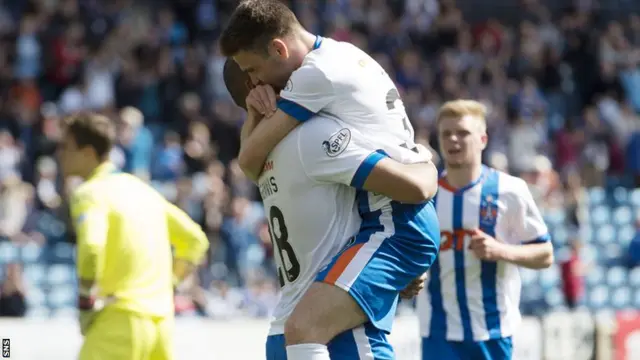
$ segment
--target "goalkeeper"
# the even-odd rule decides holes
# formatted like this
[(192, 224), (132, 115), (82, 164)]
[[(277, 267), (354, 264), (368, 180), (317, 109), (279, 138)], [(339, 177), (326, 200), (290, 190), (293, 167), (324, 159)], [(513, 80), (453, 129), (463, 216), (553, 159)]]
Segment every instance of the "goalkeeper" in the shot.
[[(86, 180), (72, 195), (70, 201), (71, 213), (77, 236), (77, 272), (79, 280), (80, 329), (85, 338), (79, 355), (80, 360), (98, 359), (157, 360), (173, 358), (173, 335), (174, 319), (173, 286), (187, 276), (203, 258), (208, 246), (208, 241), (201, 228), (182, 211), (168, 202), (144, 182), (130, 175), (119, 172), (107, 159), (114, 140), (114, 127), (110, 120), (104, 116), (88, 113), (73, 116), (65, 120), (64, 133), (59, 155), (65, 176), (78, 176)], [(172, 244), (175, 251), (172, 258)]]

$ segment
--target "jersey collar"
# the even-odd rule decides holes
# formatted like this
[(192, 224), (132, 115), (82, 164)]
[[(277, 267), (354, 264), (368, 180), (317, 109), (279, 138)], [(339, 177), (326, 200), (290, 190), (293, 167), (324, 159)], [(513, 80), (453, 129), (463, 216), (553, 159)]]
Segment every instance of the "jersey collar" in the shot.
[(87, 180), (104, 176), (105, 175), (113, 173), (118, 171), (117, 167), (112, 162), (108, 161), (104, 162), (94, 169), (88, 177)]
[(446, 172), (440, 177), (439, 182), (439, 186), (446, 190), (450, 192), (459, 194), (464, 192), (472, 188), (483, 181), (486, 177), (488, 172), (489, 172), (489, 168), (482, 164), (482, 170), (480, 175), (477, 179), (466, 185), (460, 188), (456, 188), (449, 184), (446, 179)]

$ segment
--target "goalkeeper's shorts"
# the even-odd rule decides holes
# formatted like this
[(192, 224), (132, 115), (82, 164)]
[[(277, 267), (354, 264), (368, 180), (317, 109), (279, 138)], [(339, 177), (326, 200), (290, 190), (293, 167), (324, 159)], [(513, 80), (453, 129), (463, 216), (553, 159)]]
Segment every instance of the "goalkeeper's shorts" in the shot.
[(174, 320), (172, 316), (166, 317), (153, 317), (141, 315), (126, 311), (107, 307), (99, 313), (88, 331), (79, 355), (79, 360), (118, 359), (139, 360), (173, 360), (173, 342)]

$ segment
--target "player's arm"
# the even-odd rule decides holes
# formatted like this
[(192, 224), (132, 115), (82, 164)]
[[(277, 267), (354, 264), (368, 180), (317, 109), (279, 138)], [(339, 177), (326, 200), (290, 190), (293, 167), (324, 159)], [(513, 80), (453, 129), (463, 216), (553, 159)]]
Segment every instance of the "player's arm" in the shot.
[[(404, 164), (388, 157), (382, 150), (378, 150), (364, 140), (361, 134), (354, 129), (338, 129), (317, 144), (299, 144), (301, 160), (309, 177), (316, 180), (341, 183), (360, 189), (384, 195), (399, 202), (419, 204), (428, 200), (434, 196), (437, 190), (437, 169), (431, 161), (431, 153), (413, 154), (422, 161), (409, 164)], [(315, 127), (310, 127), (308, 131), (316, 131)]]
[(78, 306), (80, 310), (92, 310), (96, 300), (96, 280), (100, 278), (102, 272), (104, 261), (104, 249), (106, 244), (109, 227), (108, 222), (109, 213), (107, 204), (102, 203), (89, 194), (78, 192), (71, 198), (70, 207), (73, 222), (77, 240), (77, 271), (79, 290), (79, 297)]
[[(241, 128), (240, 136), (241, 146), (246, 142), (246, 140), (260, 122), (260, 118), (253, 113), (249, 113), (243, 124)], [(242, 155), (242, 151), (241, 149), (240, 155)]]
[(262, 171), (265, 162), (269, 154), (281, 140), (299, 124), (299, 121), (291, 117), (279, 109), (271, 117), (262, 119), (262, 121), (253, 121), (244, 124), (241, 133), (241, 146), (238, 158), (238, 162), (240, 167), (248, 178), (253, 181), (257, 181)]
[(277, 101), (277, 109), (273, 115), (262, 120), (242, 142), (238, 160), (240, 166), (247, 176), (255, 181), (259, 176), (268, 155), (282, 139), (298, 125), (308, 120), (324, 107), (333, 99), (334, 93), (332, 84), (325, 74), (313, 64), (306, 64), (293, 73), (287, 84), (286, 88), (280, 93), (280, 97)]
[(424, 162), (409, 164), (404, 164), (385, 156), (382, 156), (378, 153), (371, 153), (358, 168), (351, 182), (351, 186), (384, 195), (394, 200), (406, 203), (421, 203), (430, 199), (436, 194), (437, 190), (438, 171), (432, 161), (425, 159)]
[(194, 271), (194, 270), (202, 260), (209, 246), (208, 238), (199, 225), (194, 222), (187, 214), (176, 206), (168, 202), (165, 202), (165, 210), (167, 221), (169, 235), (171, 243), (174, 248), (174, 264), (173, 268), (174, 280), (174, 285), (178, 284)]
[(550, 242), (546, 242), (544, 243), (534, 243), (517, 246), (518, 245), (508, 245), (504, 260), (515, 264), (519, 266), (531, 269), (545, 269), (552, 265), (554, 260), (553, 252), (553, 248)]
[[(224, 64), (223, 75), (225, 85), (234, 102), (240, 107), (247, 111), (247, 117), (242, 125), (240, 135), (241, 145), (246, 144), (246, 140), (253, 131), (263, 117), (263, 115), (259, 114), (255, 111), (249, 111), (247, 104), (247, 100), (251, 91), (254, 87), (248, 74), (241, 69), (233, 59), (228, 58)], [(255, 181), (257, 176), (249, 174), (251, 179)], [(243, 163), (245, 155), (241, 153)]]

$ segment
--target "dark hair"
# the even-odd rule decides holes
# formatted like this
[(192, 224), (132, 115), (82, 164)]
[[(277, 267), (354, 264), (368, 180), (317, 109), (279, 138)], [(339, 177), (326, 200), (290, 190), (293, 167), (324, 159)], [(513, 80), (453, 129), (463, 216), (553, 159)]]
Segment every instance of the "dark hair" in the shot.
[(246, 99), (252, 87), (252, 83), (248, 74), (242, 70), (239, 66), (233, 59), (230, 58), (226, 60), (223, 71), (223, 77), (225, 85), (233, 100), (238, 106), (247, 109), (246, 104)]
[(269, 42), (275, 38), (283, 37), (291, 33), (291, 30), (299, 23), (293, 12), (279, 0), (243, 0), (237, 7), (232, 14), (226, 27), (220, 36), (219, 42), (221, 53), (225, 56), (234, 56), (240, 51), (253, 51), (266, 53)]
[(108, 117), (94, 113), (82, 113), (70, 116), (65, 119), (65, 126), (68, 132), (74, 139), (79, 148), (83, 148), (89, 146), (93, 148), (100, 159), (106, 158), (111, 150), (115, 139), (115, 127), (113, 123)]

